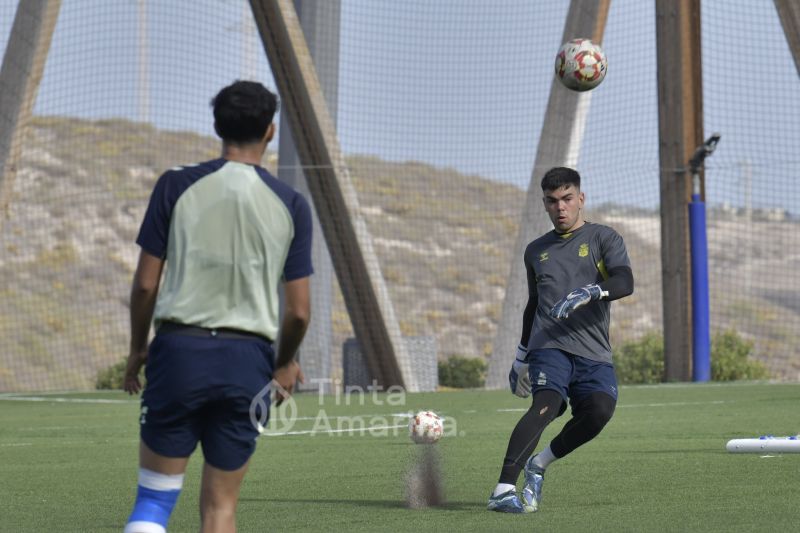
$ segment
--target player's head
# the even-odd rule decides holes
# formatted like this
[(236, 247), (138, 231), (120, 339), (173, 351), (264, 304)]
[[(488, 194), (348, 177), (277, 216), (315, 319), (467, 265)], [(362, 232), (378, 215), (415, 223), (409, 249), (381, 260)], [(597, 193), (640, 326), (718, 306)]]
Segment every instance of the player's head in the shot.
[(257, 143), (264, 140), (269, 141), (274, 134), (274, 124), (272, 123), (278, 104), (277, 96), (258, 82), (248, 81), (237, 81), (232, 84), (223, 88), (211, 101), (215, 121), (214, 126), (217, 133), (224, 142), (239, 145)]
[(580, 189), (580, 174), (573, 169), (565, 167), (555, 167), (546, 172), (541, 182), (541, 186), (543, 193), (543, 203), (556, 231), (560, 233), (567, 233), (581, 226), (584, 222), (583, 218), (584, 194)]

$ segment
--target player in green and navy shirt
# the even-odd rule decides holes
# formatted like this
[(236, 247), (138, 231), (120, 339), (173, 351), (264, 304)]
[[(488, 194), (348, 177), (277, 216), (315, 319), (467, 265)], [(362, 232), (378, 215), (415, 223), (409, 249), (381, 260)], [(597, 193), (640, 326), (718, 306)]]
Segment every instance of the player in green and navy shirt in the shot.
[[(580, 188), (580, 175), (573, 168), (557, 167), (547, 171), (541, 182), (544, 205), (555, 229), (528, 244), (524, 255), (530, 295), (523, 316), (523, 332), (509, 378), (511, 391), (522, 398), (533, 395), (531, 408), (521, 418), (512, 432), (498, 483), (490, 498), (488, 508), (495, 511), (521, 513), (536, 511), (539, 506), (545, 469), (555, 460), (562, 458), (598, 435), (614, 413), (617, 397), (617, 385), (609, 340), (610, 302), (633, 293), (633, 275), (623, 239), (612, 228), (586, 221), (583, 216), (584, 194)], [(572, 417), (546, 448), (531, 457), (546, 426), (565, 411), (568, 401), (571, 405)], [(516, 481), (524, 469), (525, 483), (521, 501), (516, 492)]]
[[(123, 389), (134, 395), (142, 388), (137, 374), (146, 361), (146, 386), (141, 396), (139, 478), (136, 501), (124, 533), (163, 533), (181, 490), (188, 459), (200, 443), (203, 455), (200, 507), (202, 531), (234, 531), (239, 490), (262, 426), (267, 424), (271, 379), (276, 383), (279, 400), (289, 395), (302, 374), (294, 356), (309, 323), (312, 219), (309, 205), (301, 195), (259, 165), (273, 135), (277, 97), (258, 82), (239, 81), (222, 89), (212, 101), (215, 129), (222, 140), (221, 158), (167, 171), (156, 182), (137, 240), (141, 251), (131, 294), (131, 344)], [(285, 296), (285, 313), (279, 320), (279, 288)], [(157, 334), (148, 347), (151, 318)], [(277, 354), (272, 346), (281, 331)]]

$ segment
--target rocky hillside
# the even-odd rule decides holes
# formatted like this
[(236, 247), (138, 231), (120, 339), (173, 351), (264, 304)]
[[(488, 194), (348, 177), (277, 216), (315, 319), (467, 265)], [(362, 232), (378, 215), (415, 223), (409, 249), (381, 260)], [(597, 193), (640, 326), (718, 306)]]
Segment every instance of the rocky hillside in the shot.
[[(26, 141), (12, 201), (0, 232), (0, 391), (20, 390), (92, 388), (96, 371), (117, 361), (126, 353), (128, 291), (138, 249), (134, 242), (149, 193), (159, 173), (173, 166), (217, 157), (218, 141), (192, 134), (158, 131), (148, 126), (119, 120), (99, 121), (37, 117)], [(419, 163), (390, 163), (372, 157), (350, 156), (347, 160), (402, 329), (405, 335), (435, 335), (441, 357), (452, 355), (483, 356), (489, 353), (500, 313), (524, 192), (515, 187)], [(797, 305), (800, 279), (776, 285), (774, 278), (782, 272), (797, 272), (797, 224), (789, 221), (748, 223), (733, 216), (710, 218), (711, 271), (713, 278), (715, 328), (730, 327), (757, 341), (758, 357), (767, 362), (775, 377), (797, 379), (800, 368), (794, 354), (800, 322)], [(660, 327), (661, 316), (658, 218), (655, 213), (636, 213), (611, 208), (594, 211), (591, 219), (616, 226), (626, 239), (637, 275), (637, 292), (630, 300), (615, 305), (615, 340), (621, 341)], [(336, 295), (332, 320), (336, 341), (331, 353), (340, 352), (341, 340), (353, 334), (340, 296)], [(264, 165), (274, 171), (276, 156), (269, 152)], [(753, 255), (738, 256), (744, 248)]]

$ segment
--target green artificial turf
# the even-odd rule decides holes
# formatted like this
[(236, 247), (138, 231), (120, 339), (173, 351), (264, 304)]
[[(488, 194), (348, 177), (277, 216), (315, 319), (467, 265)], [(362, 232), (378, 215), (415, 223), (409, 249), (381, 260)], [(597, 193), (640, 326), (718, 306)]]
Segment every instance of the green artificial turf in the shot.
[[(320, 396), (308, 393), (297, 395), (284, 414), (296, 413), (292, 424), (273, 424), (260, 440), (242, 489), (238, 515), (239, 531), (490, 531), (514, 529), (544, 531), (791, 531), (797, 527), (800, 492), (800, 454), (728, 454), (724, 445), (731, 438), (796, 435), (800, 430), (800, 384), (735, 383), (622, 387), (616, 415), (598, 438), (548, 468), (540, 511), (530, 515), (507, 515), (485, 511), (486, 499), (496, 483), (509, 434), (529, 402), (504, 391), (466, 391), (413, 394)], [(0, 395), (0, 531), (17, 532), (67, 531), (84, 532), (121, 531), (134, 500), (137, 471), (138, 402), (120, 393)], [(429, 408), (447, 417), (447, 436), (435, 446), (441, 462), (446, 500), (444, 506), (419, 510), (406, 508), (404, 478), (422, 450), (407, 438), (404, 413)], [(190, 461), (183, 492), (170, 521), (170, 532), (198, 531), (199, 468), (202, 460), (199, 449)], [(540, 447), (550, 441), (569, 414), (556, 420), (541, 438)]]

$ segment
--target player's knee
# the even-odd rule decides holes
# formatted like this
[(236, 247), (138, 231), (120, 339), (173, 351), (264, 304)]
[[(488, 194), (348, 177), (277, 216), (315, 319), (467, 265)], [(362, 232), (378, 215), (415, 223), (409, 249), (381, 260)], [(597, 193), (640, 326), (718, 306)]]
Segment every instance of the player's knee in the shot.
[(610, 420), (614, 413), (616, 403), (614, 399), (605, 393), (598, 393), (592, 395), (587, 403), (585, 408), (587, 412), (586, 420), (591, 425), (599, 432)]
[(183, 483), (184, 474), (176, 475), (167, 475), (140, 468), (136, 502), (123, 533), (164, 533), (172, 511), (177, 502)]
[(563, 400), (560, 394), (552, 390), (546, 389), (535, 392), (529, 412), (532, 416), (547, 420), (549, 422), (560, 416), (563, 411), (562, 407), (564, 406)]

